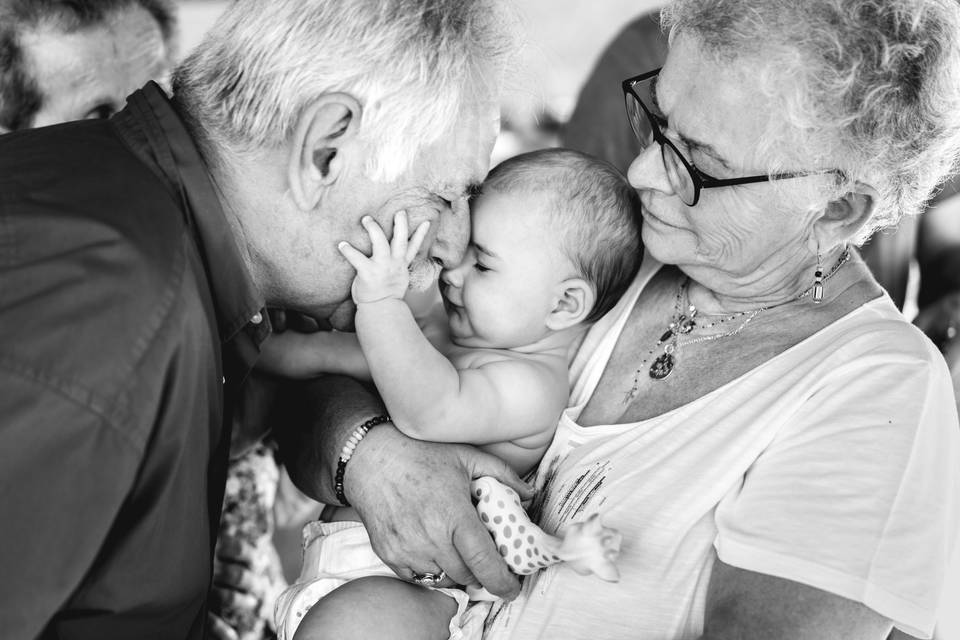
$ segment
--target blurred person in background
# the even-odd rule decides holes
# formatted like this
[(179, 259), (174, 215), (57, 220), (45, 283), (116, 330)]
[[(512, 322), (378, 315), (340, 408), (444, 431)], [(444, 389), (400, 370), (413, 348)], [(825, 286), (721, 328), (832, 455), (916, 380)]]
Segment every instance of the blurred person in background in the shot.
[[(879, 282), (901, 310), (907, 304), (910, 263), (915, 259), (919, 265), (920, 281), (918, 300), (919, 312), (915, 321), (946, 355), (951, 368), (960, 379), (960, 344), (954, 344), (960, 329), (960, 194), (960, 179), (951, 177), (934, 197), (921, 215), (904, 217), (897, 226), (874, 234), (859, 250)], [(628, 23), (604, 50), (579, 93), (572, 116), (562, 129), (561, 138), (564, 145), (606, 159), (625, 172), (641, 147), (627, 121), (621, 117), (624, 102), (619, 83), (638, 67), (654, 69), (663, 65), (667, 54), (667, 37), (660, 26), (658, 10), (640, 16)], [(954, 387), (960, 394), (960, 383)]]
[(177, 30), (174, 0), (0, 0), (0, 133), (92, 118), (106, 118), (123, 108), (125, 97), (151, 79), (166, 85), (176, 52)]
[[(266, 305), (299, 311), (340, 329), (351, 324), (353, 270), (335, 246), (345, 240), (367, 250), (370, 242), (359, 220), (368, 214), (390, 230), (395, 212), (404, 208), (413, 224), (429, 221), (431, 227), (411, 274), (420, 287), (433, 283), (442, 265), (459, 263), (469, 234), (467, 197), (485, 175), (498, 126), (499, 91), (513, 45), (512, 28), (495, 0), (341, 0), (239, 0), (230, 4), (203, 41), (174, 73), (172, 99), (154, 82), (130, 94), (126, 106), (107, 121), (83, 121), (0, 136), (0, 386), (0, 503), (5, 519), (0, 531), (0, 636), (16, 638), (191, 639), (205, 636), (212, 561), (235, 415), (259, 346), (273, 332)], [(464, 446), (432, 452), (426, 443), (411, 459), (398, 456), (380, 471), (398, 485), (429, 474), (464, 492), (432, 500), (450, 519), (439, 533), (465, 564), (454, 574), (464, 580), (472, 574), (491, 591), (509, 596), (519, 590), (469, 501), (467, 485), (474, 475), (492, 475), (526, 491), (502, 461)], [(339, 441), (383, 408), (358, 403), (335, 383), (319, 382), (314, 397), (328, 408), (325, 437)], [(335, 498), (331, 475), (306, 487), (311, 496), (331, 503)], [(401, 548), (392, 560), (410, 567), (403, 578), (430, 567)], [(395, 543), (383, 527), (371, 526), (381, 546)], [(299, 452), (280, 449), (296, 463)]]

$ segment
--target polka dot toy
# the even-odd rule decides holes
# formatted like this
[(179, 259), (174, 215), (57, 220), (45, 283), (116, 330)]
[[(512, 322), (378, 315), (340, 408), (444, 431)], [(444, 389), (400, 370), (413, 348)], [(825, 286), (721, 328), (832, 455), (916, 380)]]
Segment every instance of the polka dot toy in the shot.
[(581, 575), (594, 574), (605, 581), (616, 582), (620, 578), (615, 562), (619, 554), (621, 535), (615, 530), (603, 526), (595, 513), (585, 521), (569, 525), (561, 538), (547, 534), (530, 520), (515, 491), (491, 477), (481, 477), (471, 482), (471, 494), (481, 519), (493, 536), (501, 555), (515, 574), (526, 575), (562, 561)]

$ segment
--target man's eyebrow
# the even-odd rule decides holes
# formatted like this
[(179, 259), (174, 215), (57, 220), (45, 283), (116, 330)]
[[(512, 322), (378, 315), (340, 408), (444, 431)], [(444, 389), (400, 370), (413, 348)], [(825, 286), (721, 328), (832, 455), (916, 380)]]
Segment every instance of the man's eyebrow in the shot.
[(499, 256), (489, 250), (482, 245), (473, 241), (471, 243), (477, 250), (486, 255), (490, 257), (499, 259)]
[(450, 184), (438, 186), (434, 192), (438, 194), (446, 194), (447, 197), (454, 196), (449, 199), (468, 199), (479, 195), (482, 191), (482, 181), (473, 181), (458, 189)]
[(477, 196), (482, 193), (482, 182), (473, 182), (465, 186), (464, 192), (464, 196), (468, 198), (472, 198)]
[[(722, 155), (711, 145), (707, 143), (687, 137), (675, 129), (673, 130), (687, 149), (691, 151), (698, 151), (713, 158), (726, 169), (733, 169)], [(650, 92), (653, 105), (658, 113), (663, 114), (663, 111), (659, 104), (657, 93), (657, 86), (659, 77), (655, 76), (651, 82)]]

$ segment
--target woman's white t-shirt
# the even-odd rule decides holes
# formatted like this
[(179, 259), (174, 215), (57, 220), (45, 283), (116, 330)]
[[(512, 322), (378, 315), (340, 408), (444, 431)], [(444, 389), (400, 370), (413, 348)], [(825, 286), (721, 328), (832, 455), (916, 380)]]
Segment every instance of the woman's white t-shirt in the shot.
[(571, 401), (537, 475), (538, 499), (533, 511), (544, 530), (555, 532), (596, 512), (623, 535), (619, 583), (607, 583), (559, 564), (525, 579), (520, 598), (491, 612), (484, 637), (490, 639), (693, 639), (702, 633), (707, 588), (715, 558), (736, 567), (790, 579), (866, 604), (910, 634), (928, 638), (936, 622), (938, 602), (949, 566), (957, 567), (960, 508), (960, 434), (950, 377), (942, 357), (920, 331), (905, 321), (887, 296), (873, 300), (766, 363), (697, 400), (662, 415), (638, 423), (581, 427), (576, 420), (593, 392), (638, 295), (658, 265), (646, 265), (621, 302), (590, 331), (573, 364)]

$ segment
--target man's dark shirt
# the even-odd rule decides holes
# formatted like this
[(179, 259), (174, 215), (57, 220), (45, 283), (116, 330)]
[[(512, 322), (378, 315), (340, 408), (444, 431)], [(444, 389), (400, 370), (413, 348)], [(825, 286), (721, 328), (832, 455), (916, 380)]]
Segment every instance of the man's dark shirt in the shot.
[(178, 639), (203, 637), (212, 553), (222, 497), (230, 435), (232, 394), (248, 372), (269, 329), (263, 304), (246, 271), (201, 156), (174, 108), (153, 83), (129, 98), (127, 108), (109, 121), (76, 123), (0, 136), (0, 638)]

